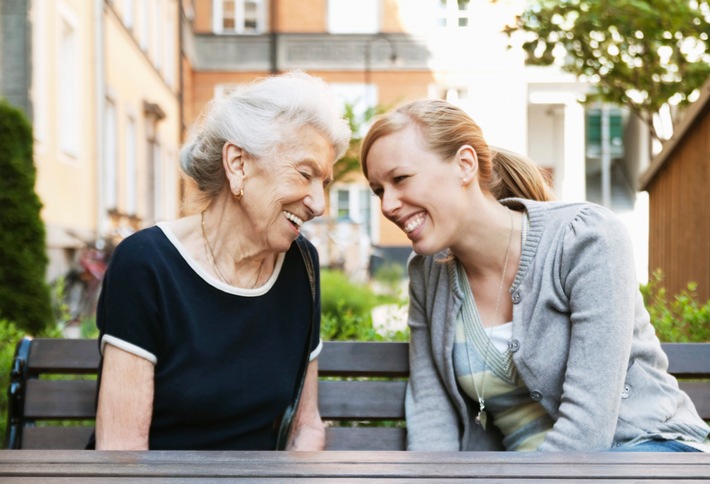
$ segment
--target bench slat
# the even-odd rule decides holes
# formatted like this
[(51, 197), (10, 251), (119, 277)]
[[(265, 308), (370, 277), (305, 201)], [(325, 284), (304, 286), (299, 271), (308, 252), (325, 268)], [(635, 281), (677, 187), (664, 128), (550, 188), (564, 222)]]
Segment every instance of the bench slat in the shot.
[(406, 429), (391, 427), (387, 428), (383, 427), (326, 427), (326, 448), (329, 450), (402, 450), (406, 448)]
[(22, 449), (84, 449), (94, 428), (93, 426), (53, 427), (27, 427), (23, 430), (22, 445)]
[[(404, 398), (409, 370), (408, 343), (348, 342), (325, 342), (319, 361), (320, 375), (324, 377), (342, 377), (346, 380), (320, 380), (319, 385), (319, 406), (323, 419), (329, 421), (354, 421), (355, 426), (345, 427), (330, 426), (326, 430), (327, 450), (404, 450), (406, 443), (406, 429), (397, 427), (364, 427), (360, 421), (404, 420)], [(43, 449), (83, 449), (94, 426), (79, 421), (75, 427), (34, 427), (30, 422), (45, 420), (94, 420), (95, 414), (96, 380), (55, 380), (37, 379), (43, 374), (72, 374), (79, 375), (96, 374), (99, 358), (97, 341), (93, 339), (34, 339), (29, 347), (24, 415), (30, 424), (22, 430), (22, 448)], [(669, 371), (679, 379), (710, 379), (710, 343), (662, 343), (670, 362)], [(680, 387), (689, 395), (702, 418), (710, 420), (710, 381), (680, 381)], [(376, 377), (401, 378), (394, 381), (353, 380), (352, 377)]]
[(93, 419), (95, 415), (96, 381), (92, 380), (28, 380), (27, 385), (27, 391), (25, 399), (25, 418), (38, 420), (45, 419)]
[(338, 376), (405, 377), (409, 376), (408, 343), (400, 342), (381, 343), (377, 342), (325, 342), (321, 353), (318, 359), (319, 372), (320, 376)]
[(406, 385), (406, 381), (319, 381), (319, 407), (322, 418), (329, 420), (389, 420), (404, 419), (404, 398)]
[(701, 418), (705, 420), (710, 420), (710, 382), (687, 382), (681, 381), (679, 383), (679, 387), (688, 394)]
[(28, 369), (31, 375), (43, 373), (96, 374), (100, 356), (96, 339), (63, 339), (40, 338), (33, 339), (30, 349), (29, 365)]
[(710, 378), (710, 343), (662, 343), (662, 348), (669, 358), (669, 372), (679, 378)]

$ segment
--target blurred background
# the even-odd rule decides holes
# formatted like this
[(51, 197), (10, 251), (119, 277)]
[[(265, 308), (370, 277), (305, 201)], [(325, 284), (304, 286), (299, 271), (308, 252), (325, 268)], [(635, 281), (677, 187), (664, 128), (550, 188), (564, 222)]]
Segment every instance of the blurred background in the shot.
[[(354, 286), (365, 286), (376, 295), (365, 311), (378, 308), (366, 331), (383, 324), (391, 331), (402, 331), (409, 240), (380, 214), (379, 205), (357, 167), (357, 147), (373, 115), (416, 98), (443, 98), (465, 109), (480, 124), (489, 143), (528, 155), (549, 173), (557, 199), (568, 201), (587, 200), (607, 206), (623, 219), (634, 239), (638, 281), (674, 294), (690, 290), (692, 302), (710, 300), (710, 213), (705, 204), (710, 173), (710, 92), (707, 44), (710, 12), (707, 0), (605, 1), (443, 0), (0, 0), (0, 96), (32, 125), (30, 168), (45, 240), (40, 240), (47, 259), (42, 278), (54, 289), (54, 319), (74, 324), (90, 317), (111, 247), (136, 230), (183, 215), (187, 189), (178, 169), (178, 152), (199, 112), (212, 99), (259, 77), (299, 68), (324, 79), (334, 88), (356, 131), (349, 154), (336, 167), (336, 181), (329, 189), (327, 214), (303, 228), (320, 253), (325, 291), (332, 289), (332, 315), (342, 314)], [(0, 293), (0, 317), (17, 323), (26, 313), (11, 311)], [(359, 333), (335, 321), (330, 336)], [(6, 262), (5, 274), (21, 270)]]

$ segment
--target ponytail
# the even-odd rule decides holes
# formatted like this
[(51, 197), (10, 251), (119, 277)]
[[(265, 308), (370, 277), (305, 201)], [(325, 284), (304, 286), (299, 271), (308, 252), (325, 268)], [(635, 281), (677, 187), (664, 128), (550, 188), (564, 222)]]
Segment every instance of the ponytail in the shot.
[(514, 197), (539, 201), (546, 201), (555, 200), (552, 192), (549, 174), (527, 158), (519, 154), (501, 148), (491, 147), (492, 155), (492, 173), (487, 187), (492, 195), (498, 200)]

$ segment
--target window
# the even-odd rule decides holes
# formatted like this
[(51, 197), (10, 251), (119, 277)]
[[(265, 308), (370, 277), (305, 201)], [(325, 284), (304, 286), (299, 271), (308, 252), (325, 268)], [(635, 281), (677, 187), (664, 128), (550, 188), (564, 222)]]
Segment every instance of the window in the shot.
[(214, 0), (213, 7), (213, 30), (217, 33), (258, 34), (265, 31), (266, 16), (265, 13), (265, 0)]
[(79, 148), (79, 74), (79, 66), (78, 35), (75, 27), (76, 23), (70, 19), (69, 14), (62, 14), (60, 19), (58, 73), (58, 88), (59, 143), (62, 151), (73, 156), (77, 156)]
[(143, 51), (148, 51), (149, 31), (149, 15), (148, 0), (140, 0), (140, 18), (141, 26), (139, 40), (139, 45)]
[(372, 236), (372, 197), (370, 189), (358, 184), (340, 185), (331, 191), (331, 216), (339, 220), (348, 220), (362, 225), (369, 238)]
[(41, 142), (46, 140), (48, 132), (48, 122), (47, 118), (48, 102), (48, 97), (47, 66), (48, 62), (47, 41), (47, 20), (48, 14), (46, 9), (40, 8), (35, 1), (32, 8), (32, 19), (33, 25), (32, 29), (33, 43), (32, 69), (33, 69), (31, 92), (33, 109), (32, 110), (33, 132), (35, 139)]
[(328, 29), (330, 33), (375, 33), (379, 31), (380, 23), (380, 0), (328, 0)]
[(109, 210), (117, 208), (117, 145), (117, 128), (116, 109), (114, 101), (107, 98), (105, 101), (104, 120), (103, 173), (103, 186), (105, 209)]
[(127, 121), (126, 130), (125, 157), (124, 163), (125, 175), (125, 212), (130, 215), (136, 215), (137, 211), (137, 154), (137, 133), (135, 120), (130, 116)]
[(122, 19), (124, 26), (129, 30), (133, 28), (133, 21), (134, 11), (133, 13), (134, 5), (133, 0), (124, 0), (123, 4)]
[(173, 88), (175, 84), (175, 71), (176, 61), (175, 57), (178, 51), (176, 47), (175, 31), (171, 21), (167, 21), (165, 24), (165, 37), (164, 41), (165, 61), (164, 74), (166, 83)]
[(152, 4), (153, 8), (151, 19), (151, 28), (152, 36), (151, 47), (153, 58), (153, 63), (157, 70), (160, 70), (162, 65), (163, 51), (165, 47), (162, 37), (162, 29), (163, 21), (162, 10), (163, 2), (158, 0), (153, 0)]
[(470, 0), (439, 0), (440, 7), (439, 20), (439, 25), (443, 27), (456, 28), (469, 26), (470, 6)]

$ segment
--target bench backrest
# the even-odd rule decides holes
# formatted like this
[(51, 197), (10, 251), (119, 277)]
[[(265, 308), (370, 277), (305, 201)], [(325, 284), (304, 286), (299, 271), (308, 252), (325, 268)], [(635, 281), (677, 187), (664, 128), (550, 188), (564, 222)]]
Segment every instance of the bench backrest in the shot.
[[(93, 429), (96, 383), (95, 379), (99, 358), (97, 340), (77, 339), (25, 339), (19, 343), (13, 364), (9, 394), (7, 447), (29, 449), (82, 449)], [(407, 432), (404, 426), (404, 397), (408, 370), (408, 343), (358, 342), (325, 342), (319, 361), (320, 380), (319, 389), (319, 405), (322, 417), (329, 424), (326, 430), (326, 448), (330, 450), (404, 450)], [(703, 419), (710, 419), (710, 381), (696, 381), (710, 378), (710, 343), (664, 343), (663, 347), (670, 360), (669, 371), (680, 379), (697, 380), (680, 382), (681, 387), (689, 394)], [(371, 424), (387, 420), (385, 426)], [(79, 378), (66, 380), (67, 375)], [(46, 379), (51, 375), (60, 375), (52, 379)]]

